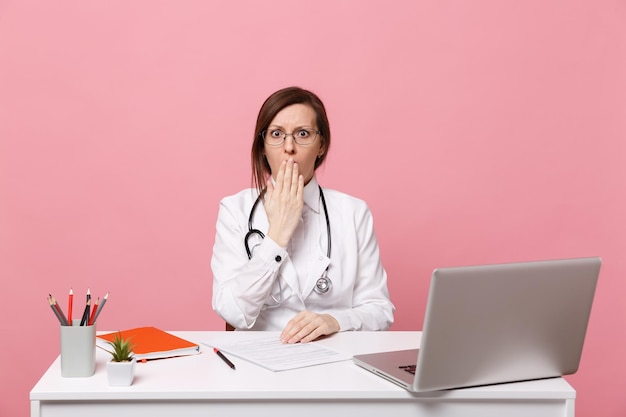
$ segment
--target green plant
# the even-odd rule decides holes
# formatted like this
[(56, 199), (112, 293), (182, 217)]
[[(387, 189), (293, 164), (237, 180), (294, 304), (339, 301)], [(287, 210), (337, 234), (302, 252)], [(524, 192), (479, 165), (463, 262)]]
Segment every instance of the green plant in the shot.
[(113, 341), (106, 342), (113, 348), (111, 353), (113, 362), (124, 362), (131, 361), (133, 358), (132, 350), (134, 346), (129, 339), (124, 339), (120, 334), (116, 334)]

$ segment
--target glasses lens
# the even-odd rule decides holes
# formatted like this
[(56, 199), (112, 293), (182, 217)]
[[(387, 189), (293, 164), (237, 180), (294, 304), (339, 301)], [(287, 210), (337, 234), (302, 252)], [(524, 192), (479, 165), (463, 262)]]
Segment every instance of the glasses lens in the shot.
[(314, 130), (302, 129), (297, 130), (291, 133), (287, 133), (278, 129), (270, 129), (262, 132), (262, 136), (266, 144), (273, 146), (278, 146), (283, 144), (287, 136), (291, 136), (296, 143), (300, 145), (308, 145), (314, 142), (319, 132)]
[(317, 135), (316, 131), (305, 129), (301, 129), (293, 133), (294, 140), (299, 144), (303, 145), (307, 145), (312, 143), (315, 139)]
[(285, 133), (280, 130), (276, 129), (268, 130), (262, 132), (263, 139), (267, 145), (277, 146), (283, 143), (285, 138)]

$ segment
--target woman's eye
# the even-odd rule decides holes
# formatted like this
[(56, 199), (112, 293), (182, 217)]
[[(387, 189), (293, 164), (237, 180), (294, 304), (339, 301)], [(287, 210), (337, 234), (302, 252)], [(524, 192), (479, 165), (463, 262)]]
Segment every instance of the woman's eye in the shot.
[(276, 138), (280, 138), (282, 136), (282, 132), (279, 130), (272, 130), (270, 133), (271, 137)]
[(303, 129), (304, 130), (299, 130), (297, 133), (298, 137), (303, 138), (305, 138), (309, 136), (309, 132), (308, 131)]

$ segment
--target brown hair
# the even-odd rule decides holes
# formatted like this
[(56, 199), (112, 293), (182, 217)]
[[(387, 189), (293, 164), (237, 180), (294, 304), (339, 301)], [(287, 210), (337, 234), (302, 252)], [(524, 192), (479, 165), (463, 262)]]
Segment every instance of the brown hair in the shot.
[(324, 152), (315, 162), (314, 169), (316, 169), (322, 164), (326, 157), (330, 144), (331, 137), (329, 123), (324, 105), (317, 95), (307, 90), (297, 87), (288, 87), (275, 92), (266, 99), (259, 112), (254, 133), (251, 155), (252, 163), (252, 177), (253, 184), (261, 193), (265, 187), (265, 182), (267, 178), (271, 173), (271, 169), (267, 160), (264, 154), (264, 141), (262, 136), (262, 132), (267, 129), (274, 118), (284, 108), (294, 104), (305, 104), (310, 106), (315, 112), (317, 116), (317, 127), (320, 132), (319, 137)]

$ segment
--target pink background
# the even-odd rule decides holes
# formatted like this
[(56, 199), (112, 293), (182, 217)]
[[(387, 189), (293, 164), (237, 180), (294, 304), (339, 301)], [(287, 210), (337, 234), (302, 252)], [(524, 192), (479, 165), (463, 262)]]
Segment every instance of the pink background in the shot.
[(2, 281), (0, 364), (0, 416), (28, 416), (30, 389), (58, 354), (58, 326), (45, 300), (49, 291), (65, 305), (70, 286), (82, 297), (89, 286), (94, 296), (112, 295), (97, 325), (101, 331), (151, 324), (167, 330), (222, 330), (223, 322), (212, 312), (210, 259), (219, 199), (250, 185), (249, 148), (257, 111), (265, 97), (278, 88), (296, 84), (316, 91), (328, 106), (334, 142), (327, 163), (319, 172), (320, 183), (366, 199), (372, 209), (397, 315), (393, 330), (420, 330), (431, 269), (440, 266), (599, 255), (604, 261), (579, 373), (567, 378), (577, 390), (577, 416), (625, 416), (626, 275), (626, 6), (624, 0), (568, 1), (262, 1), (95, 1), (57, 2), (0, 0), (0, 274)]

